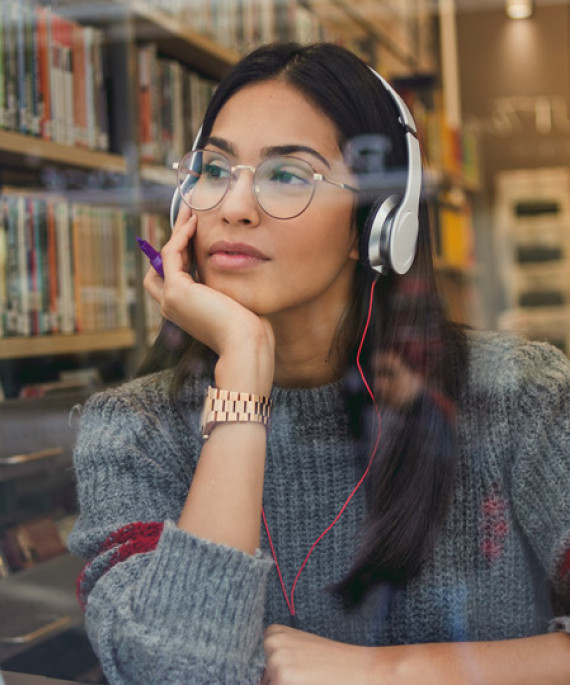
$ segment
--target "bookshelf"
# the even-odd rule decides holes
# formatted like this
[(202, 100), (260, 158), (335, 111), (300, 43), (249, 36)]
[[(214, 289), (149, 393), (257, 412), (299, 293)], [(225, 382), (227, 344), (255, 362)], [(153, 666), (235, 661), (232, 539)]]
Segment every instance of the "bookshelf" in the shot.
[(533, 339), (547, 340), (569, 355), (570, 349), (570, 232), (570, 170), (566, 167), (542, 167), (533, 169), (519, 169), (499, 172), (496, 177), (496, 236), (495, 247), (497, 263), (501, 265), (501, 282), (504, 306), (498, 317), (498, 328), (518, 331)]
[[(427, 0), (401, 3), (390, 0), (356, 8), (345, 0), (316, 0), (300, 3), (295, 0), (229, 1), (224, 6), (228, 17), (215, 16), (207, 2), (199, 13), (190, 13), (187, 4), (173, 1), (123, 0), (91, 4), (67, 0), (49, 8), (46, 4), (6, 0), (0, 13), (0, 29), (4, 31), (5, 45), (26, 55), (15, 34), (8, 37), (9, 20), (19, 21), (34, 7), (38, 6), (37, 28), (52, 20), (58, 53), (55, 75), (40, 60), (48, 34), (38, 34), (30, 49), (37, 51), (39, 61), (28, 75), (38, 77), (37, 91), (28, 90), (28, 130), (12, 111), (12, 126), (7, 115), (10, 91), (5, 77), (0, 90), (0, 158), (2, 186), (19, 185), (32, 196), (41, 192), (41, 172), (48, 164), (62, 170), (90, 170), (119, 180), (117, 187), (76, 188), (67, 186), (57, 191), (69, 200), (71, 213), (76, 204), (119, 207), (124, 213), (129, 237), (143, 232), (144, 216), (166, 214), (174, 182), (169, 159), (194, 136), (199, 115), (172, 148), (161, 156), (145, 156), (141, 139), (139, 68), (140, 53), (150, 44), (159, 63), (178, 66), (210, 85), (224, 76), (244, 51), (261, 41), (274, 39), (335, 40), (357, 51), (390, 78), (399, 77), (401, 90), (411, 93), (409, 77), (433, 72), (437, 65), (437, 19)], [(130, 322), (126, 327), (31, 336), (0, 334), (0, 361), (116, 350), (130, 354), (130, 368), (134, 368), (146, 348), (156, 322), (141, 285), (144, 266), (138, 253), (131, 258)], [(478, 185), (462, 168), (445, 163), (445, 150), (458, 144), (451, 134), (442, 131), (441, 104), (434, 103), (429, 121), (425, 120), (425, 107), (414, 112), (430, 139), (425, 145), (433, 151), (439, 146), (426, 175), (428, 186), (440, 192), (457, 187), (471, 194)], [(445, 278), (472, 278), (474, 264), (439, 253), (435, 265)], [(84, 68), (93, 69), (86, 85), (78, 81), (66, 60), (70, 55)], [(45, 84), (61, 87), (67, 109), (56, 108)], [(79, 108), (69, 108), (70, 93), (72, 102), (85, 96), (93, 111), (90, 116)], [(50, 122), (46, 112), (32, 107), (34, 91), (45, 109), (49, 104), (54, 120)], [(71, 145), (60, 128), (66, 123), (74, 127)], [(14, 95), (26, 86), (19, 82), (12, 85)], [(88, 60), (81, 52), (87, 44), (92, 51)], [(104, 86), (103, 107), (97, 100)], [(236, 14), (240, 6), (245, 13), (241, 20)], [(367, 10), (375, 16), (373, 22), (365, 17)], [(6, 59), (0, 68), (8, 69)]]
[(139, 41), (150, 41), (156, 44), (161, 53), (186, 64), (199, 65), (200, 70), (212, 78), (221, 79), (227, 72), (240, 58), (240, 53), (236, 50), (220, 44), (210, 37), (181, 24), (177, 18), (169, 15), (157, 8), (142, 0), (131, 0), (129, 7), (132, 14), (136, 36)]
[(0, 153), (4, 161), (8, 155), (16, 156), (21, 159), (22, 164), (35, 165), (47, 162), (51, 162), (65, 166), (103, 170), (113, 173), (126, 174), (126, 159), (120, 155), (89, 150), (82, 150), (65, 145), (19, 133), (12, 131), (0, 130)]

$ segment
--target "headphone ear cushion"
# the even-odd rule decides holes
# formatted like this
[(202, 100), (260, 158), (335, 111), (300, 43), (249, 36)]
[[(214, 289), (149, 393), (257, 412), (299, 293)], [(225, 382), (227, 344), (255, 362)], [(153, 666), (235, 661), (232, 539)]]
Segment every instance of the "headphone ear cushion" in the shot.
[(377, 199), (370, 209), (366, 217), (359, 240), (359, 257), (362, 264), (368, 268), (372, 268), (370, 264), (369, 253), (370, 237), (378, 211), (384, 199)]
[(386, 269), (390, 268), (389, 247), (390, 230), (395, 212), (398, 206), (395, 196), (378, 198), (372, 206), (366, 218), (359, 240), (359, 255), (362, 265), (376, 273), (385, 273)]

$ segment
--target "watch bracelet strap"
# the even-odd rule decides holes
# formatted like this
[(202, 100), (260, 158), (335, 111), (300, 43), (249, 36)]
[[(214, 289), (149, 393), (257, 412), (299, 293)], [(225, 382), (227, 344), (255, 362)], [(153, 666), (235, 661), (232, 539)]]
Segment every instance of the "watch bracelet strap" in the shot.
[[(206, 402), (207, 407), (205, 415), (204, 426), (213, 426), (218, 423), (239, 422), (260, 423), (269, 428), (271, 414), (272, 400), (267, 397), (250, 393), (226, 390), (210, 386), (207, 391)], [(208, 436), (210, 431), (206, 431)]]

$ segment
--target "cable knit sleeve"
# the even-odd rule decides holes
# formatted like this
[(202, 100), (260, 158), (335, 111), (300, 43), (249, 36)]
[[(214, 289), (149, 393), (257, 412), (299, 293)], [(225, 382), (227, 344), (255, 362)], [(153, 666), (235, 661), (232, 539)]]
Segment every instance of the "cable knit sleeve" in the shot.
[(171, 684), (258, 683), (263, 669), (262, 639), (265, 584), (272, 562), (259, 552), (254, 556), (198, 538), (176, 527), (175, 522), (185, 501), (199, 447), (198, 438), (175, 439), (175, 412), (162, 411), (152, 402), (143, 402), (138, 395), (114, 391), (94, 396), (84, 409), (74, 457), (77, 476), (80, 514), (69, 542), (70, 550), (88, 561), (78, 583), (79, 596), (85, 606), (87, 631), (110, 684)]
[(548, 345), (540, 343), (529, 343), (519, 349), (517, 363), (513, 368), (515, 381), (510, 403), (513, 431), (514, 459), (512, 473), (513, 502), (516, 515), (532, 547), (548, 576), (565, 612), (570, 614), (570, 363), (560, 352)]

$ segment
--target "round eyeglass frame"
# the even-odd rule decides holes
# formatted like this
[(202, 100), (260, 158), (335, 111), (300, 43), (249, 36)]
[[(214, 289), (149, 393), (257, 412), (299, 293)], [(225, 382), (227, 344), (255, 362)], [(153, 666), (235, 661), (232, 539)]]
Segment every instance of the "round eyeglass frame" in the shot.
[[(172, 167), (177, 173), (177, 189), (182, 200), (192, 211), (210, 211), (220, 205), (227, 195), (240, 170), (249, 170), (252, 174), (252, 183), (253, 195), (258, 206), (264, 213), (273, 218), (280, 220), (286, 220), (298, 217), (309, 207), (315, 194), (317, 180), (325, 182), (340, 188), (349, 190), (353, 192), (359, 192), (359, 189), (342, 182), (337, 181), (315, 171), (312, 165), (304, 159), (290, 155), (277, 155), (265, 158), (256, 166), (241, 164), (232, 165), (228, 157), (223, 153), (215, 151), (215, 154), (227, 160), (230, 177), (224, 192), (216, 203), (207, 209), (199, 209), (194, 207), (185, 199), (183, 191), (185, 179), (180, 178), (183, 166), (182, 162), (188, 157), (197, 153), (214, 152), (211, 150), (197, 149), (185, 153), (178, 162), (173, 163)], [(304, 207), (299, 211), (289, 216), (277, 216), (268, 211), (262, 204), (258, 196), (260, 186), (255, 184), (255, 173), (263, 164), (274, 157), (294, 160), (303, 164), (311, 169), (313, 183), (310, 195)], [(191, 165), (186, 165), (186, 168), (191, 168)]]

